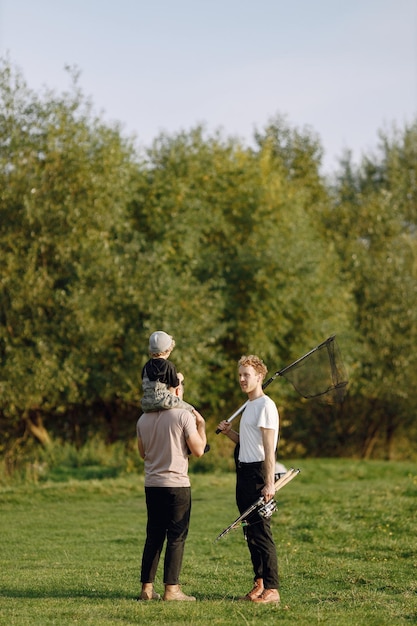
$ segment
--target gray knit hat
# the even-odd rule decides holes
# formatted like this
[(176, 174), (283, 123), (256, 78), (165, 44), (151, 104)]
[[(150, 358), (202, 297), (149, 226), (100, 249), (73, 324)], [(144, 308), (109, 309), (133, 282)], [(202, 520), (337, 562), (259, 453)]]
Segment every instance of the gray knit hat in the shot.
[(149, 352), (152, 354), (156, 354), (163, 353), (170, 349), (173, 342), (173, 338), (164, 331), (156, 331), (150, 336), (149, 343)]

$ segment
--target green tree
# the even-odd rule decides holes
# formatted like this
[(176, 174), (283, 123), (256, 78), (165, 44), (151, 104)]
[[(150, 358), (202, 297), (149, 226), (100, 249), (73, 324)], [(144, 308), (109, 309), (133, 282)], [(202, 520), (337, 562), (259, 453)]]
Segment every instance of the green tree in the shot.
[(132, 146), (121, 138), (118, 127), (110, 128), (93, 117), (90, 103), (80, 94), (75, 73), (71, 91), (60, 96), (48, 91), (42, 98), (28, 89), (19, 72), (3, 61), (0, 86), (0, 242), (2, 262), (1, 276), (0, 341), (0, 388), (3, 414), (10, 420), (23, 420), (28, 430), (46, 444), (50, 438), (41, 418), (46, 413), (63, 413), (72, 405), (92, 404), (99, 399), (106, 401), (118, 391), (126, 394), (129, 345), (132, 312), (128, 308), (137, 309), (137, 299), (129, 284), (140, 246), (139, 235), (134, 238), (125, 213), (136, 168)]
[(187, 399), (199, 406), (216, 413), (225, 403), (224, 379), (227, 368), (227, 355), (224, 351), (221, 340), (224, 332), (223, 303), (226, 286), (221, 273), (224, 246), (230, 245), (224, 213), (231, 197), (230, 184), (235, 191), (238, 183), (233, 178), (236, 168), (233, 161), (241, 159), (238, 147), (217, 135), (205, 139), (203, 128), (198, 127), (187, 133), (183, 132), (172, 136), (162, 135), (157, 138), (148, 152), (146, 166), (138, 177), (136, 199), (132, 206), (132, 218), (136, 228), (147, 240), (147, 264), (141, 269), (146, 275), (142, 304), (146, 319), (143, 327), (150, 333), (157, 327), (163, 328), (175, 336), (177, 347), (172, 358), (184, 372), (188, 380)]
[[(230, 410), (242, 399), (236, 384), (236, 361), (244, 352), (255, 351), (263, 356), (271, 368), (285, 365), (289, 359), (296, 358), (334, 331), (343, 331), (348, 324), (351, 299), (339, 281), (336, 269), (339, 261), (334, 249), (322, 236), (315, 213), (321, 203), (330, 201), (318, 173), (319, 161), (312, 157), (313, 148), (306, 137), (304, 150), (299, 134), (294, 136), (294, 156), (291, 161), (280, 145), (277, 125), (268, 128), (263, 140), (258, 134), (259, 150), (248, 149), (236, 141), (223, 139), (220, 134), (205, 139), (203, 127), (171, 137), (163, 135), (157, 139), (148, 155), (148, 167), (142, 174), (134, 210), (137, 229), (146, 236), (149, 246), (150, 264), (176, 288), (168, 311), (178, 309), (178, 289), (190, 288), (197, 315), (181, 327), (179, 345), (186, 345), (189, 361), (184, 362), (187, 369), (200, 358), (203, 380), (199, 399), (214, 411)], [(154, 298), (147, 299), (152, 306), (148, 319), (155, 316)], [(193, 353), (193, 346), (199, 343), (202, 347), (199, 353)], [(206, 324), (207, 317), (205, 336), (201, 335), (202, 323)], [(184, 327), (193, 339), (186, 339)], [(302, 187), (304, 179), (309, 192)], [(166, 307), (164, 298), (159, 306)], [(287, 144), (293, 139), (287, 134)]]
[(361, 455), (368, 458), (374, 451), (383, 448), (385, 457), (390, 458), (393, 453), (394, 435), (415, 426), (415, 401), (411, 390), (415, 384), (416, 360), (415, 350), (417, 322), (416, 227), (417, 126), (406, 127), (403, 133), (395, 132), (390, 136), (382, 135), (379, 155), (366, 157), (359, 168), (354, 168), (349, 157), (343, 164), (337, 191), (337, 200), (329, 221), (346, 272), (354, 286), (354, 295), (357, 305), (356, 328), (360, 341), (355, 380), (351, 430), (352, 439)]

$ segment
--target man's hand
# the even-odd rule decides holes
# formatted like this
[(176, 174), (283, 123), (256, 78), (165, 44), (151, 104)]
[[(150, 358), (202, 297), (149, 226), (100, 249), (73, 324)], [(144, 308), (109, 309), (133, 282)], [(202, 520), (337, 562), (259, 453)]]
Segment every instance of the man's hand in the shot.
[(199, 426), (204, 426), (205, 428), (205, 421), (202, 415), (195, 409), (193, 409), (193, 413), (196, 419), (196, 422), (197, 430)]
[(236, 431), (232, 430), (231, 422), (227, 421), (228, 420), (223, 420), (218, 424), (217, 431), (220, 432), (228, 437), (235, 443), (237, 444), (239, 441), (239, 435)]
[(269, 483), (265, 484), (261, 492), (262, 496), (263, 496), (266, 503), (270, 501), (275, 495), (275, 484), (273, 483)]
[(232, 428), (231, 423), (226, 420), (224, 420), (219, 423), (217, 428), (222, 432), (222, 434), (228, 435), (230, 433), (231, 429)]

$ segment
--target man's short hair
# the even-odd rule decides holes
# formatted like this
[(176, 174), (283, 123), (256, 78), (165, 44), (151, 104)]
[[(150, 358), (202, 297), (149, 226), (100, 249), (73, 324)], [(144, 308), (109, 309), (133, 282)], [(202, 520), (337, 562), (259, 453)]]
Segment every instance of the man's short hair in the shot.
[(264, 362), (258, 356), (254, 355), (244, 355), (239, 359), (238, 366), (252, 366), (257, 373), (262, 375), (262, 379), (264, 379), (268, 371), (268, 370)]

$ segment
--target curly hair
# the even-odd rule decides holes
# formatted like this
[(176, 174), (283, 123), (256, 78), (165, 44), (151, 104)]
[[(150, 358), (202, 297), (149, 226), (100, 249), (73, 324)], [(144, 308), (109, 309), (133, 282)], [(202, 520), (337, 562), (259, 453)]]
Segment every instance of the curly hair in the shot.
[(238, 366), (252, 366), (257, 373), (262, 375), (262, 379), (264, 379), (268, 371), (268, 370), (264, 362), (258, 356), (254, 355), (244, 355), (239, 359)]

